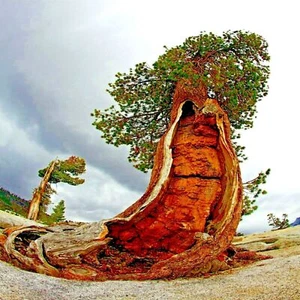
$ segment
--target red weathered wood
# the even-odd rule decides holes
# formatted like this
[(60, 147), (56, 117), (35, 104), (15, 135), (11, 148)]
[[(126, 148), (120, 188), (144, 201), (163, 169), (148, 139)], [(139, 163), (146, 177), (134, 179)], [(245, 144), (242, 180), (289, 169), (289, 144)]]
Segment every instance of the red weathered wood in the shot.
[(145, 193), (138, 201), (114, 218), (96, 223), (82, 225), (64, 224), (45, 228), (31, 227), (17, 229), (7, 233), (7, 238), (2, 243), (7, 257), (14, 263), (23, 268), (55, 276), (84, 280), (134, 279), (175, 278), (185, 276), (192, 276), (226, 268), (226, 251), (230, 245), (240, 219), (242, 204), (242, 187), (238, 160), (230, 142), (230, 125), (226, 114), (215, 100), (203, 98), (204, 93), (200, 87), (185, 89), (184, 85), (179, 85), (175, 93), (169, 129), (159, 142), (155, 156), (154, 165), (149, 185)]

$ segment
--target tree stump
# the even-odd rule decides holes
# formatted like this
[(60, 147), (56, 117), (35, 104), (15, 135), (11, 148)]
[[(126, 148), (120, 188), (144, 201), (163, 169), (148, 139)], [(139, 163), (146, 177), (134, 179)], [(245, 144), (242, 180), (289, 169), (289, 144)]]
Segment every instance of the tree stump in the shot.
[(114, 218), (99, 222), (81, 225), (66, 223), (46, 227), (30, 226), (6, 231), (0, 240), (0, 251), (2, 258), (24, 269), (64, 278), (84, 280), (132, 279), (136, 280), (187, 277), (224, 269), (227, 267), (225, 252), (231, 243), (240, 219), (242, 206), (242, 185), (238, 160), (230, 142), (230, 124), (226, 114), (220, 107), (216, 100), (210, 99), (203, 101), (204, 97), (175, 93), (169, 128), (158, 144), (152, 173), (149, 185), (145, 193), (138, 201)]

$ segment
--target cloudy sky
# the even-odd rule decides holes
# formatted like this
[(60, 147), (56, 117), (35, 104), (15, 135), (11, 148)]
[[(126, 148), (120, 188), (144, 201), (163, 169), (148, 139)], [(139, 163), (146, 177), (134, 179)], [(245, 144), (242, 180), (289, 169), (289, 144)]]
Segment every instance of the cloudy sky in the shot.
[(220, 1), (186, 1), (84, 0), (65, 1), (61, 0), (0, 0), (0, 185), (26, 199), (30, 199), (33, 189), (40, 182), (36, 172), (55, 158), (65, 159), (71, 155), (82, 156), (87, 162), (86, 183), (76, 187), (57, 185), (58, 195), (54, 198), (54, 202), (64, 198), (67, 207), (66, 215), (69, 220), (94, 221), (110, 217), (121, 211), (140, 197), (146, 188), (149, 177), (134, 169), (127, 161), (127, 149), (106, 145), (100, 137), (101, 133), (92, 126), (93, 119), (89, 114), (96, 108), (105, 108), (113, 104), (113, 100), (105, 91), (117, 72), (126, 72), (137, 63), (145, 61), (151, 64), (164, 52), (163, 45), (170, 47), (182, 43), (187, 36), (197, 35), (201, 31), (211, 31), (218, 34), (228, 30), (246, 30), (260, 34), (268, 41), (271, 58), (271, 75), (269, 83), (269, 94), (258, 106), (258, 114), (254, 128), (243, 134), (242, 142), (246, 147), (249, 160), (242, 165), (242, 173), (244, 181), (251, 179), (260, 171), (270, 167), (272, 171), (266, 186), (269, 194), (258, 201), (259, 209), (255, 214), (244, 218), (239, 231), (260, 231), (268, 229), (266, 214), (272, 212), (279, 216), (287, 212), (291, 221), (300, 216), (299, 151), (299, 82), (299, 21), (297, 1)]

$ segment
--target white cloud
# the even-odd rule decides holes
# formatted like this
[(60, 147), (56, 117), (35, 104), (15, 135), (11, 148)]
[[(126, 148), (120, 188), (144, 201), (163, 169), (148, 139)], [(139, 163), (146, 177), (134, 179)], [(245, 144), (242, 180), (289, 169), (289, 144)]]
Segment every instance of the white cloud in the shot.
[(53, 204), (56, 204), (59, 200), (64, 199), (66, 206), (66, 218), (76, 221), (98, 221), (104, 219), (110, 218), (119, 213), (135, 201), (141, 196), (141, 193), (129, 190), (115, 181), (115, 180), (106, 174), (87, 164), (88, 175), (83, 176), (86, 180), (84, 184), (77, 186), (69, 186), (65, 184), (57, 184), (57, 194), (53, 198)]
[(272, 227), (269, 226), (267, 216), (269, 213), (273, 213), (277, 217), (281, 219), (283, 214), (287, 214), (290, 224), (300, 215), (300, 206), (299, 204), (300, 192), (293, 194), (294, 193), (278, 194), (268, 195), (263, 197), (257, 201), (258, 208), (259, 209), (252, 214), (248, 216), (244, 216), (242, 222), (241, 222), (237, 231), (245, 233), (256, 232), (260, 232), (272, 229)]

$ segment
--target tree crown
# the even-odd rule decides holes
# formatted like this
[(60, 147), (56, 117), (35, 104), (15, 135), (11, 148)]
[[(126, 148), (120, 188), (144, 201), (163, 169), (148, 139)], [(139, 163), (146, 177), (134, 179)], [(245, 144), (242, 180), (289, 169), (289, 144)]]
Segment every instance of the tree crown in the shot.
[[(76, 156), (72, 156), (65, 160), (56, 160), (56, 163), (53, 171), (50, 176), (49, 183), (57, 183), (61, 182), (70, 184), (71, 185), (78, 185), (84, 183), (84, 179), (78, 177), (78, 174), (79, 175), (83, 174), (86, 170), (85, 168), (86, 164), (84, 159)], [(38, 175), (43, 178), (49, 166), (45, 168), (38, 171)]]
[(117, 73), (115, 82), (110, 84), (108, 91), (117, 103), (118, 107), (112, 106), (103, 111), (97, 110), (92, 114), (95, 118), (93, 125), (103, 133), (102, 137), (110, 144), (117, 146), (124, 145), (130, 145), (129, 161), (137, 168), (145, 172), (153, 167), (153, 157), (157, 143), (168, 127), (174, 92), (178, 83), (184, 84), (187, 88), (201, 85), (205, 88), (206, 96), (217, 99), (223, 109), (227, 112), (233, 129), (247, 129), (252, 127), (254, 117), (256, 113), (256, 103), (266, 95), (268, 90), (267, 81), (269, 74), (268, 62), (270, 58), (267, 50), (268, 46), (266, 41), (260, 36), (254, 33), (239, 31), (228, 31), (219, 36), (212, 33), (201, 32), (198, 36), (188, 37), (183, 44), (169, 49), (165, 46), (165, 53), (158, 57), (157, 61), (151, 66), (144, 62), (137, 64), (134, 69), (130, 69), (128, 73)]

